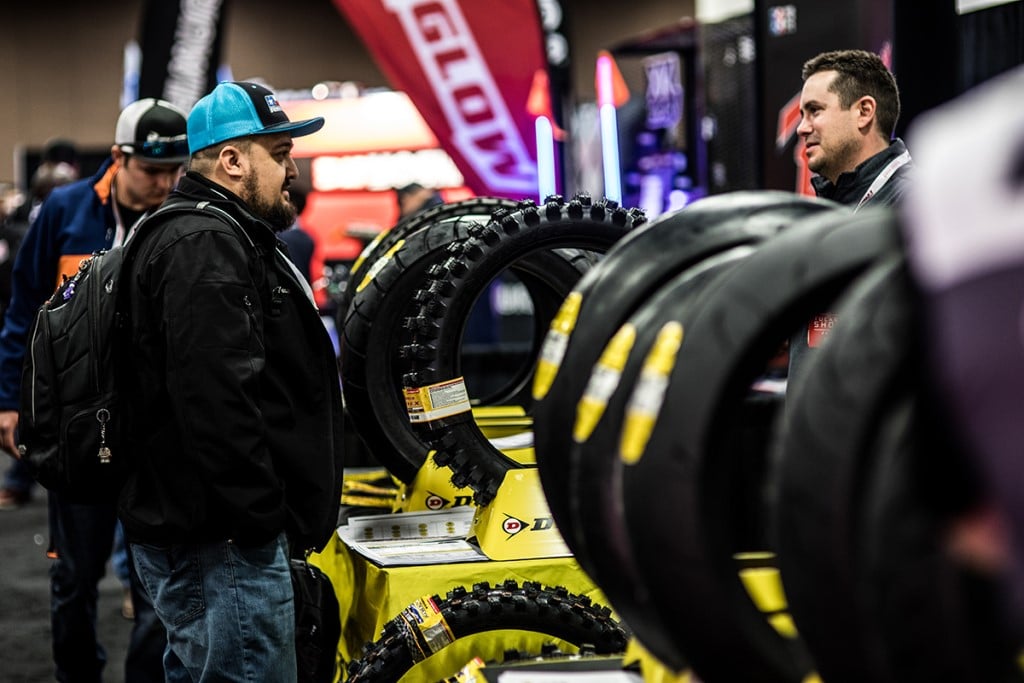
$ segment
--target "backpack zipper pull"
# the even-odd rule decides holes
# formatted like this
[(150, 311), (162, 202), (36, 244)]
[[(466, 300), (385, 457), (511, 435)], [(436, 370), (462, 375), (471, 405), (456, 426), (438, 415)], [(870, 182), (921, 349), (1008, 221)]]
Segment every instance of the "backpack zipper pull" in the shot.
[(282, 286), (277, 286), (272, 289), (271, 306), (271, 314), (276, 316), (281, 314), (282, 306), (284, 299), (290, 292), (289, 288)]
[(102, 408), (96, 412), (96, 418), (100, 425), (100, 445), (97, 456), (101, 464), (109, 464), (112, 455), (111, 451), (106, 444), (106, 424), (110, 418), (109, 410)]

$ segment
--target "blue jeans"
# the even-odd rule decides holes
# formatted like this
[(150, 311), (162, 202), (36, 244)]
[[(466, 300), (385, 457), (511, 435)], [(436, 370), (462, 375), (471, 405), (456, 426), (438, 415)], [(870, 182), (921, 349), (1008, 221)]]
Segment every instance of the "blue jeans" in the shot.
[(115, 575), (121, 582), (125, 586), (129, 586), (130, 574), (130, 567), (126, 542), (122, 525), (118, 523), (115, 528), (115, 533), (114, 542), (111, 559), (111, 564)]
[[(51, 621), (56, 678), (63, 683), (99, 683), (107, 660), (104, 648), (97, 640), (96, 620), (97, 616), (98, 584), (105, 574), (112, 547), (116, 522), (116, 511), (114, 505), (83, 505), (67, 503), (51, 491), (48, 498), (51, 533), (58, 556), (51, 566)], [(136, 613), (125, 663), (125, 682), (130, 683), (164, 683), (162, 655), (166, 645), (166, 636), (148, 598), (141, 590), (136, 574), (132, 573), (131, 585)]]
[(286, 541), (283, 534), (277, 539), (260, 547), (241, 547), (232, 541), (164, 547), (130, 543), (130, 549), (143, 585), (153, 600), (156, 612), (166, 628), (168, 636), (164, 665), (168, 682), (239, 681), (269, 683), (296, 683), (295, 624), (293, 594)]

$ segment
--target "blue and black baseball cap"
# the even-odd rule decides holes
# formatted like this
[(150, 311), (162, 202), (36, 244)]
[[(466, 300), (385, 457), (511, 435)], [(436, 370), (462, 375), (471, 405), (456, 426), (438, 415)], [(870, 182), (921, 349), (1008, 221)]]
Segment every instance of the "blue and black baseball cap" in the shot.
[(290, 121), (272, 91), (261, 85), (250, 82), (222, 82), (194, 105), (187, 119), (187, 134), (190, 154), (225, 141), (248, 136), (288, 132), (294, 137), (309, 135), (321, 129), (325, 123), (323, 117), (294, 122)]

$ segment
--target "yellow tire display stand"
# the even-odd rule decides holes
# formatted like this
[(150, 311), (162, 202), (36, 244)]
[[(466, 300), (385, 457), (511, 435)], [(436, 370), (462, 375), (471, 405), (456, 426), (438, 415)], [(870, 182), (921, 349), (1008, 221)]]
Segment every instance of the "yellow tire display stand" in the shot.
[[(309, 558), (332, 579), (338, 598), (342, 628), (338, 654), (339, 680), (343, 680), (346, 664), (360, 657), (363, 646), (377, 640), (385, 624), (423, 596), (444, 595), (458, 586), (469, 587), (484, 581), (493, 586), (508, 580), (537, 582), (549, 587), (560, 586), (599, 605), (612, 606), (571, 555), (550, 514), (537, 471), (532, 445), (501, 449), (510, 458), (524, 467), (508, 470), (493, 501), (475, 509), (468, 536), (489, 560), (478, 562), (400, 566), (380, 566), (352, 549), (336, 533), (323, 551)], [(543, 634), (503, 630), (462, 637), (416, 666), (417, 680), (441, 680), (473, 661), (502, 661), (505, 651), (540, 652), (544, 645), (554, 643), (562, 652), (573, 653), (576, 647)], [(431, 452), (411, 484), (398, 484), (391, 509), (395, 514), (463, 508), (473, 505), (473, 490), (452, 485), (450, 470), (436, 466)], [(489, 439), (513, 438), (527, 426), (529, 418), (507, 407), (474, 409), (475, 418)], [(675, 673), (666, 669), (633, 639), (622, 662), (639, 665), (646, 683), (688, 683), (689, 672)]]
[[(600, 605), (608, 606), (607, 600), (569, 553), (550, 517), (535, 468), (511, 469), (493, 502), (475, 511), (471, 533), (490, 560), (475, 562), (404, 566), (379, 566), (353, 550), (336, 533), (323, 552), (312, 555), (309, 561), (322, 569), (331, 579), (338, 597), (342, 629), (339, 647), (339, 670), (360, 656), (363, 646), (377, 639), (385, 624), (418, 599), (432, 595), (444, 596), (459, 585), (468, 588), (481, 581), (496, 585), (508, 580), (537, 582), (547, 586), (561, 586)], [(576, 647), (542, 634), (499, 630), (461, 638), (417, 666), (417, 680), (439, 680), (449, 676), (477, 656), (485, 661), (500, 660), (507, 649), (539, 653), (543, 645), (554, 642), (562, 652), (574, 652)], [(425, 466), (421, 482), (426, 488), (418, 489), (414, 484), (403, 496), (406, 502), (443, 499), (453, 503), (466, 493), (432, 476), (444, 474)]]

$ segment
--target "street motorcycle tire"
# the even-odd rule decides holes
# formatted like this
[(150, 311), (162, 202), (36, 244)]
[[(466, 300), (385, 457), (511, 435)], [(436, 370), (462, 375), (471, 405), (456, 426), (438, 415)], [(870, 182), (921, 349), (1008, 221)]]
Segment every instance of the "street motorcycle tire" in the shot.
[(575, 407), (583, 393), (589, 375), (607, 341), (640, 304), (679, 273), (709, 257), (741, 245), (754, 244), (768, 238), (803, 216), (824, 212), (846, 210), (832, 202), (775, 191), (734, 192), (706, 198), (628, 234), (608, 252), (603, 260), (582, 278), (554, 320), (546, 336), (534, 385), (535, 448), (540, 476), (556, 525), (568, 527), (571, 513), (568, 508), (568, 480), (574, 466), (569, 460), (572, 442), (571, 431), (565, 427), (575, 420)]
[[(875, 261), (896, 248), (896, 225), (887, 212), (862, 211), (852, 215), (827, 212), (805, 218), (764, 243), (738, 266), (718, 279), (691, 320), (682, 350), (685, 362), (676, 363), (650, 436), (637, 463), (623, 472), (623, 508), (646, 586), (660, 596), (656, 604), (663, 621), (683, 609), (703, 615), (702, 620), (682, 621), (673, 634), (681, 655), (688, 658), (696, 674), (709, 683), (740, 680), (769, 683), (799, 683), (813, 672), (813, 664), (800, 640), (782, 636), (755, 606), (736, 571), (735, 553), (766, 549), (762, 543), (750, 548), (749, 528), (765, 516), (762, 499), (756, 495), (736, 496), (737, 490), (751, 491), (766, 462), (770, 431), (761, 437), (761, 453), (735, 447), (735, 434), (744, 419), (751, 387), (791, 332), (828, 306)], [(745, 656), (733, 656), (740, 643)], [(635, 622), (630, 626), (639, 633), (644, 626)]]

